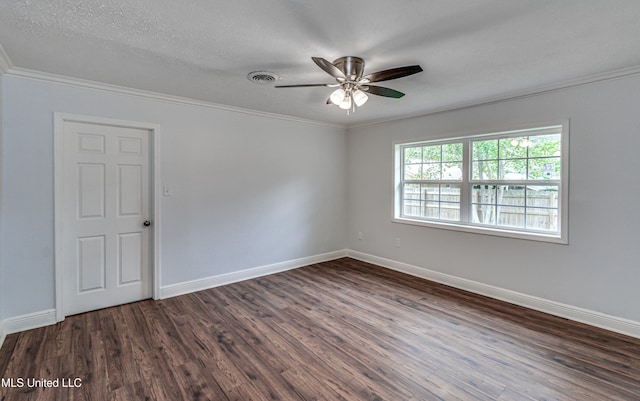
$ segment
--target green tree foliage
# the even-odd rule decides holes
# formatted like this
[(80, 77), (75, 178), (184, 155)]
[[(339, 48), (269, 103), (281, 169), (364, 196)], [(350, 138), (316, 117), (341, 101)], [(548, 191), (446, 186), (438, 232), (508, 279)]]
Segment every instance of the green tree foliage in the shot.
[(560, 175), (560, 134), (544, 135), (484, 140), (472, 142), (473, 172), (472, 176), (474, 180), (540, 180), (557, 179)]
[(457, 180), (461, 179), (462, 170), (463, 148), (461, 143), (450, 143), (452, 144), (434, 145), (404, 148), (404, 163), (405, 165), (404, 178), (408, 180)]
[[(560, 134), (530, 136), (494, 139), (472, 142), (472, 176), (474, 180), (545, 180), (556, 179), (560, 177)], [(505, 198), (510, 199), (514, 197), (524, 199), (524, 193), (519, 194), (523, 187), (512, 187), (500, 185), (475, 185), (472, 194), (472, 202), (474, 206), (474, 221), (486, 224), (495, 224), (498, 219), (497, 212), (501, 209), (497, 206), (505, 203)]]

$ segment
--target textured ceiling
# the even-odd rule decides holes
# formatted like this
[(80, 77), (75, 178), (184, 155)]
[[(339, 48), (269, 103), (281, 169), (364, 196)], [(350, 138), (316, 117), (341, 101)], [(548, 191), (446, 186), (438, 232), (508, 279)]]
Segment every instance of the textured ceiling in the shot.
[[(339, 0), (233, 0), (0, 0), (0, 41), (16, 72), (28, 69), (250, 109), (336, 124), (355, 125), (426, 113), (533, 91), (555, 84), (640, 65), (640, 1), (636, 0)], [(368, 103), (350, 116), (336, 107), (324, 105), (331, 88), (278, 89), (249, 82), (245, 75), (254, 70), (269, 70), (281, 76), (280, 84), (333, 82), (331, 78), (311, 61), (312, 55), (332, 60), (347, 54), (366, 58), (366, 72), (419, 63), (425, 71), (413, 76), (383, 83), (407, 94), (402, 100), (371, 96)]]

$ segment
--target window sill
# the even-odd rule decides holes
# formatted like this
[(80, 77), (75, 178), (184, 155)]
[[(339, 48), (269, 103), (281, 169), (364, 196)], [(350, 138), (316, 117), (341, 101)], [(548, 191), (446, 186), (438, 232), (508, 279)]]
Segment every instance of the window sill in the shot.
[(392, 222), (396, 223), (413, 225), (439, 229), (444, 229), (469, 233), (495, 236), (534, 241), (545, 242), (559, 244), (568, 244), (568, 240), (566, 235), (551, 233), (526, 232), (506, 229), (467, 224), (461, 224), (405, 218), (392, 218)]

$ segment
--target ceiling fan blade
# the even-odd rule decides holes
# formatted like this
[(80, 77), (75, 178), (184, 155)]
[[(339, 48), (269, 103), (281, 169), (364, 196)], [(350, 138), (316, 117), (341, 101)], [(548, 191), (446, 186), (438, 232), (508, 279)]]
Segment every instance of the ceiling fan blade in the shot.
[(366, 85), (368, 86), (361, 88), (368, 93), (380, 96), (395, 98), (402, 98), (405, 94), (401, 92), (389, 88), (371, 85)]
[(395, 79), (404, 77), (418, 73), (424, 70), (418, 65), (410, 65), (412, 66), (399, 67), (391, 69), (375, 72), (364, 76), (362, 80), (368, 82), (377, 82)]
[(297, 84), (293, 85), (279, 85), (273, 86), (276, 88), (286, 88), (305, 87), (333, 87), (334, 84)]
[(338, 68), (326, 59), (319, 57), (312, 57), (312, 60), (322, 69), (330, 75), (337, 79), (346, 79), (344, 73)]

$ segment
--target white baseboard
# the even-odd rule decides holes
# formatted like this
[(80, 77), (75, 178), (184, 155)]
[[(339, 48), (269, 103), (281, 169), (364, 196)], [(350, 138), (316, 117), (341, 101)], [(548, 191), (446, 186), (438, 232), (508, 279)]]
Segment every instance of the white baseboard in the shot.
[[(246, 280), (348, 256), (352, 258), (415, 276), (532, 309), (637, 338), (640, 338), (640, 322), (625, 319), (532, 296), (458, 277), (416, 266), (352, 250), (341, 250), (253, 268), (172, 285), (161, 287), (161, 299), (167, 298)], [(55, 309), (51, 309), (10, 318), (0, 321), (0, 348), (8, 334), (49, 325), (57, 323)]]
[(56, 323), (56, 313), (55, 309), (50, 309), (5, 319), (0, 322), (0, 348), (5, 340), (6, 335), (14, 333), (51, 325)]
[(514, 304), (604, 329), (634, 337), (640, 339), (640, 322), (608, 315), (598, 312), (536, 297), (454, 276), (412, 265), (348, 249), (346, 256), (359, 260), (443, 284)]
[(243, 270), (241, 271), (223, 274), (171, 285), (161, 287), (159, 299), (163, 299), (216, 287), (259, 277), (301, 267), (312, 264), (336, 259), (347, 256), (347, 250), (342, 250), (301, 258), (277, 263)]
[[(316, 263), (347, 257), (347, 249), (321, 254), (272, 264), (220, 275), (162, 287), (160, 291), (160, 299), (162, 299), (246, 280), (297, 268)], [(8, 334), (24, 331), (57, 323), (55, 309), (42, 311), (0, 320), (0, 348)]]

